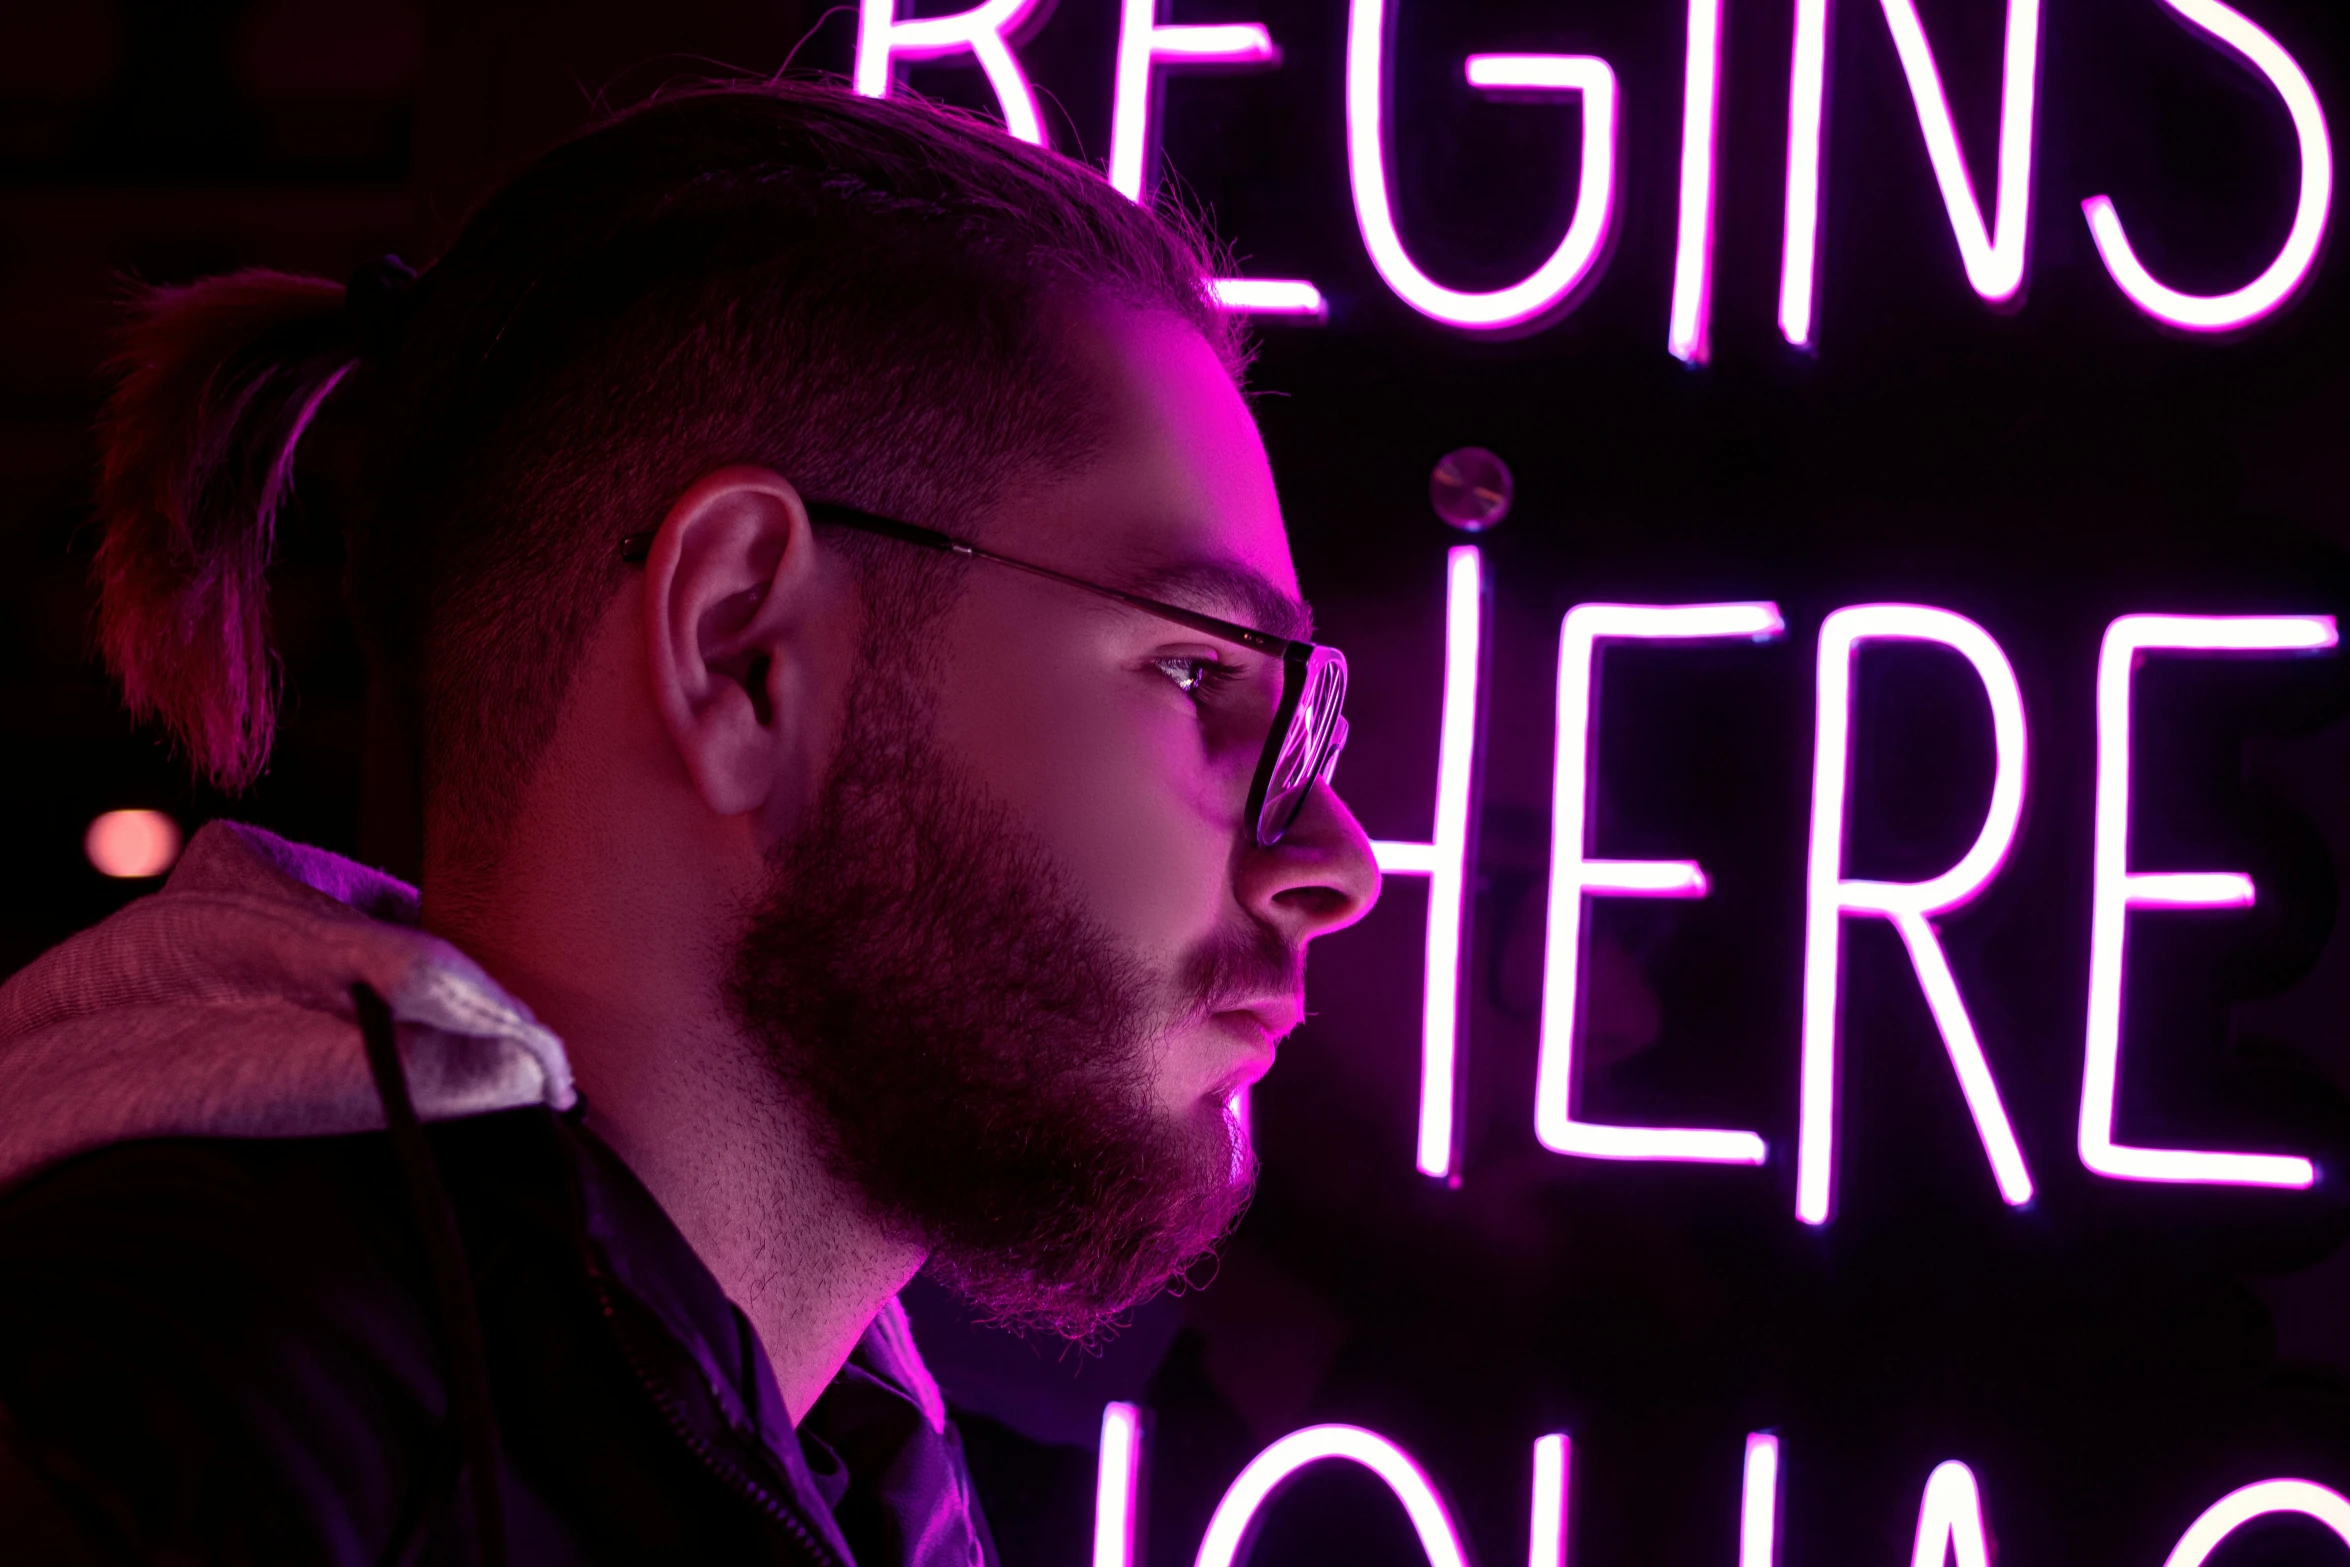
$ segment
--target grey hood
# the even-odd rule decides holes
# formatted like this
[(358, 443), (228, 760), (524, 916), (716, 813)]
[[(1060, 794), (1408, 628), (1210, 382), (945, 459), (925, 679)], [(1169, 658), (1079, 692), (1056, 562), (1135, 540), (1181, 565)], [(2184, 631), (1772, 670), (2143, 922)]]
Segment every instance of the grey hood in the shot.
[(460, 950), (419, 928), (417, 893), (392, 877), (252, 827), (217, 821), (199, 830), (163, 888), (52, 950), (0, 986), (0, 1187), (75, 1154), (129, 1140), (173, 1136), (295, 1137), (376, 1131), (384, 1126), (349, 991), (364, 981), (389, 1003), (412, 1099), (423, 1120), (444, 1120), (533, 1105), (570, 1109), (576, 1093), (562, 1042)]

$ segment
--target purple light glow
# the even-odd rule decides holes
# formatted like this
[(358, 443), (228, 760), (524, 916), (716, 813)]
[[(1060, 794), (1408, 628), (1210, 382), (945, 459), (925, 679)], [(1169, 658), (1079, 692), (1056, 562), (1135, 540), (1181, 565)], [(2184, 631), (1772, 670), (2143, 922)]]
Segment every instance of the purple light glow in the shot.
[(1379, 1477), (1403, 1505), (1431, 1567), (1468, 1567), (1467, 1554), (1451, 1518), (1425, 1472), (1396, 1445), (1380, 1435), (1360, 1427), (1332, 1424), (1304, 1428), (1275, 1441), (1247, 1465), (1217, 1504), (1199, 1548), (1195, 1567), (1235, 1567), (1259, 1511), (1301, 1469), (1321, 1461), (1342, 1460), (1359, 1464)]
[(2299, 1479), (2274, 1479), (2246, 1485), (2222, 1498), (2192, 1524), (2166, 1559), (2163, 1567), (2200, 1567), (2234, 1531), (2257, 1517), (2283, 1513), (2300, 1514), (2326, 1526), (2346, 1546), (2350, 1546), (2350, 1500), (2325, 1486)]
[(1773, 1433), (1752, 1433), (1746, 1439), (1740, 1518), (1740, 1545), (1738, 1567), (1776, 1567), (1779, 1441)]
[[(1994, 216), (1988, 223), (1970, 177), (1930, 42), (1912, 0), (1881, 0), (1966, 273), (1977, 294), (1994, 304), (2012, 299), (2022, 286), (2027, 261), (2040, 28), (2039, 0), (2009, 0), (2005, 40)], [(1787, 343), (1808, 350), (1814, 343), (1830, 16), (1829, 0), (1797, 0), (1791, 69), (1787, 166), (1779, 322)]]
[(1315, 284), (1305, 280), (1221, 277), (1210, 280), (1211, 291), (1219, 306), (1231, 312), (1321, 321), (1327, 319), (1327, 303)]
[(1689, 0), (1676, 240), (1668, 340), (1669, 351), (1686, 364), (1706, 363), (1710, 356), (1711, 279), (1722, 42), (1722, 0)]
[(2119, 1071), (2127, 919), (2131, 908), (2251, 907), (2256, 894), (2251, 880), (2238, 873), (2141, 873), (2128, 870), (2130, 783), (2131, 689), (2135, 670), (2149, 651), (2288, 653), (2327, 650), (2337, 645), (2336, 623), (2328, 616), (2227, 617), (2144, 615), (2121, 616), (2106, 628), (2097, 669), (2097, 770), (2092, 869), (2092, 909), (2089, 990), (2078, 1147), (2083, 1164), (2094, 1173), (2121, 1180), (2307, 1188), (2316, 1179), (2315, 1165), (2300, 1157), (2125, 1146), (2113, 1139)]
[(1135, 1567), (1137, 1496), (1143, 1445), (1141, 1410), (1132, 1403), (1112, 1402), (1104, 1406), (1097, 1472), (1092, 1567)]
[(1171, 25), (1157, 20), (1163, 0), (1122, 0), (1121, 23), (1114, 87), (1109, 178), (1113, 187), (1133, 200), (1143, 202), (1150, 143), (1151, 78), (1158, 66), (1266, 67), (1278, 64), (1280, 56), (1265, 27), (1255, 24)]
[(1456, 1113), (1461, 939), (1466, 899), (1466, 860), (1482, 640), (1483, 579), (1480, 550), (1472, 545), (1448, 550), (1445, 666), (1437, 761), (1437, 789), (1432, 842), (1374, 842), (1373, 847), (1382, 874), (1428, 875), (1431, 881), (1424, 961), (1421, 1094), (1416, 1146), (1417, 1167), (1432, 1178), (1449, 1179), (1456, 1166)]
[(1667, 606), (1587, 604), (1572, 607), (1562, 623), (1557, 696), (1551, 856), (1535, 1118), (1538, 1140), (1553, 1151), (1578, 1157), (1760, 1165), (1768, 1152), (1761, 1136), (1746, 1130), (1628, 1127), (1582, 1121), (1575, 1117), (1574, 1042), (1582, 966), (1584, 903), (1591, 896), (1703, 898), (1709, 888), (1702, 868), (1692, 862), (1599, 860), (1588, 857), (1595, 685), (1600, 641), (1772, 640), (1785, 631), (1777, 606), (1765, 602)]
[(942, 16), (903, 20), (897, 16), (898, 0), (861, 0), (853, 86), (858, 95), (880, 98), (889, 96), (894, 61), (928, 61), (968, 54), (974, 57), (998, 98), (1007, 130), (1017, 138), (1038, 146), (1048, 145), (1030, 84), (1011, 46), (1011, 35), (1036, 18), (1046, 0), (986, 0), (969, 10)]
[(1990, 1567), (1989, 1541), (1976, 1479), (1967, 1465), (1952, 1459), (1937, 1466), (1930, 1476), (1923, 1494), (1910, 1567)]
[(1349, 175), (1359, 227), (1375, 268), (1398, 297), (1432, 319), (1469, 330), (1504, 330), (1541, 317), (1564, 301), (1597, 263), (1612, 218), (1617, 112), (1616, 76), (1604, 60), (1590, 56), (1540, 55), (1475, 55), (1465, 64), (1469, 84), (1489, 92), (1576, 93), (1581, 101), (1584, 128), (1575, 213), (1555, 252), (1531, 274), (1513, 285), (1487, 292), (1458, 291), (1439, 284), (1418, 267), (1403, 243), (1391, 203), (1387, 165), (1386, 0), (1350, 0), (1345, 87)]
[(1997, 304), (2012, 299), (2022, 287), (2026, 267), (2034, 155), (2037, 73), (2041, 30), (2039, 0), (2009, 0), (2004, 53), (2001, 111), (1993, 218), (1987, 223), (1973, 185), (1932, 50), (1912, 0), (1880, 0), (1924, 135), (1930, 160), (1971, 285), (1984, 300)]
[[(1208, 24), (1164, 24), (1157, 19), (1164, 0), (1121, 0), (1121, 23), (1114, 79), (1109, 180), (1114, 188), (1139, 203), (1147, 203), (1148, 168), (1152, 137), (1153, 71), (1163, 68), (1263, 69), (1279, 65), (1281, 55), (1265, 27), (1254, 23)], [(1216, 302), (1226, 311), (1317, 321), (1327, 318), (1327, 305), (1312, 282), (1294, 279), (1214, 278), (1209, 281)]]
[(2221, 295), (2191, 295), (2158, 282), (2138, 259), (2111, 198), (2101, 194), (2083, 201), (2083, 210), (2101, 258), (2124, 294), (2145, 313), (2173, 327), (2196, 332), (2222, 332), (2254, 323), (2277, 308), (2301, 285), (2313, 269), (2328, 221), (2334, 176), (2325, 113), (2309, 80), (2292, 56), (2266, 31), (2218, 0), (2163, 0), (2188, 23), (2212, 35), (2240, 55), (2279, 94), (2292, 118), (2299, 148), (2301, 179), (2293, 222), (2280, 251), (2261, 275), (2240, 289)]
[(1529, 1567), (1567, 1567), (1571, 1446), (1568, 1435), (1554, 1432), (1538, 1439), (1534, 1446), (1531, 1490)]
[(1786, 342), (1806, 350), (1813, 342), (1826, 82), (1829, 0), (1796, 0), (1790, 71), (1788, 144), (1782, 249), (1779, 324)]
[[(1808, 863), (1796, 1216), (1805, 1224), (1826, 1224), (1832, 1210), (1842, 921), (1849, 915), (1881, 916), (1894, 925), (1910, 955), (2005, 1202), (2020, 1207), (2034, 1195), (2026, 1165), (1930, 917), (1965, 905), (1997, 874), (2016, 836), (2026, 784), (2027, 729), (2020, 691), (2011, 665), (1997, 643), (1977, 624), (1947, 610), (1882, 603), (1834, 611), (1822, 625), (1818, 654), (1811, 830)], [(1948, 647), (1968, 660), (1984, 686), (1993, 718), (1995, 771), (1990, 803), (1977, 841), (1952, 868), (1923, 882), (1899, 883), (1844, 880), (1842, 869), (1850, 765), (1852, 672), (1861, 643), (1876, 640), (1915, 641)]]

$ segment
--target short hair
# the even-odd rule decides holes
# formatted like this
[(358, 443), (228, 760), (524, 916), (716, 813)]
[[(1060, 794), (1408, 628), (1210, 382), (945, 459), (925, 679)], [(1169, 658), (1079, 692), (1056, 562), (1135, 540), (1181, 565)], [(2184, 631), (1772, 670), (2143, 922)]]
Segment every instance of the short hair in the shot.
[(466, 859), (494, 853), (559, 712), (583, 643), (625, 578), (618, 538), (650, 527), (699, 475), (736, 461), (773, 467), (808, 494), (946, 527), (969, 517), (1021, 475), (1079, 461), (1099, 435), (1058, 327), (1084, 301), (1103, 300), (1188, 321), (1240, 377), (1242, 340), (1207, 292), (1216, 257), (1195, 227), (1129, 202), (1093, 170), (960, 113), (911, 99), (868, 100), (831, 85), (788, 81), (684, 90), (607, 120), (541, 157), (473, 211), (447, 253), (411, 284), (380, 270), (352, 287), (258, 271), (140, 293), (123, 339), (122, 377), (107, 412), (100, 488), (100, 643), (135, 712), (161, 720), (204, 775), (233, 790), (266, 766), (275, 705), (262, 580), (298, 437), (345, 377), (366, 388), (365, 495), (349, 523), (347, 592), (373, 675), (393, 681), (417, 751), (428, 818)]

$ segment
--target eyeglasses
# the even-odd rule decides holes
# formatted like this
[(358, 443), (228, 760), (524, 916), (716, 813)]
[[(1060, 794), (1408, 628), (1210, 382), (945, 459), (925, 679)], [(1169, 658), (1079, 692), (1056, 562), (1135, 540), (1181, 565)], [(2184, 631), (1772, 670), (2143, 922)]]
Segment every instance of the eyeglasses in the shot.
[[(1349, 731), (1342, 711), (1347, 683), (1347, 661), (1337, 649), (1283, 636), (1075, 577), (1048, 567), (994, 553), (946, 533), (833, 503), (811, 502), (805, 506), (811, 522), (848, 528), (939, 552), (1006, 566), (1099, 596), (1282, 661), (1285, 682), (1252, 781), (1247, 808), (1258, 847), (1271, 848), (1296, 822), (1316, 784), (1329, 783)], [(650, 556), (653, 532), (626, 535), (620, 542), (622, 560), (639, 564)]]

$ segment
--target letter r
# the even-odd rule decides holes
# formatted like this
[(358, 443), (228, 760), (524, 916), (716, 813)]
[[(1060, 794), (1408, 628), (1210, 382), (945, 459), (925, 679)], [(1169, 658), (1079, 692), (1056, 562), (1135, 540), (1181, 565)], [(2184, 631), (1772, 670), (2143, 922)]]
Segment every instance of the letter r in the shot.
[(926, 61), (967, 54), (975, 58), (997, 97), (1010, 134), (1037, 146), (1048, 145), (1031, 87), (1011, 45), (1012, 36), (1037, 17), (1047, 0), (986, 0), (968, 10), (944, 16), (900, 20), (897, 15), (899, 0), (861, 0), (853, 86), (858, 95), (877, 98), (888, 97), (895, 60)]

